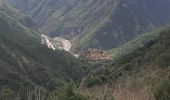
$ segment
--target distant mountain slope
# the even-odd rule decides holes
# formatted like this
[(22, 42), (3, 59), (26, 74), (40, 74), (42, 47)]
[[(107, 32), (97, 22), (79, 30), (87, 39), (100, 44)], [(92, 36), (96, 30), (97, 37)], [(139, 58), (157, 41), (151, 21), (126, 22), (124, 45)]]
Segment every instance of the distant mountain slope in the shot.
[(159, 28), (154, 30), (154, 31), (144, 33), (138, 36), (127, 42), (123, 44), (117, 48), (114, 48), (108, 52), (111, 52), (114, 60), (118, 59), (122, 57), (131, 53), (140, 48), (143, 48), (145, 44), (159, 37), (159, 36), (162, 30), (163, 32), (167, 27), (166, 25), (166, 27), (159, 29)]
[(60, 36), (69, 39), (73, 39), (73, 47), (77, 49), (82, 50), (86, 49), (90, 47), (109, 49), (118, 46), (123, 43), (142, 33), (147, 32), (159, 27), (166, 25), (170, 20), (170, 5), (169, 7), (170, 1), (168, 0), (111, 0), (85, 0), (87, 1), (81, 0), (26, 0), (28, 1), (20, 0), (8, 0), (9, 3), (19, 10), (27, 14), (31, 15), (33, 19), (37, 24), (41, 30), (47, 33), (51, 36)]
[(22, 87), (27, 87), (38, 86), (43, 88), (52, 89), (52, 90), (62, 86), (66, 84), (71, 80), (76, 81), (80, 81), (84, 74), (86, 73), (87, 69), (86, 64), (79, 60), (75, 58), (70, 54), (63, 51), (59, 51), (57, 50), (55, 51), (51, 49), (48, 49), (47, 46), (41, 44), (41, 39), (40, 34), (33, 25), (33, 24), (30, 19), (27, 23), (27, 20), (28, 18), (14, 11), (13, 9), (6, 5), (4, 6), (0, 6), (0, 89), (4, 88), (5, 87), (10, 87), (11, 89), (18, 90)]
[[(84, 89), (82, 89), (84, 93), (101, 98), (101, 97), (110, 98), (115, 98), (115, 100), (165, 100), (169, 100), (170, 88), (170, 61), (169, 63), (170, 55), (170, 27), (168, 27), (168, 28), (161, 32), (159, 37), (147, 43), (141, 48), (125, 56), (120, 59), (115, 63), (109, 66), (104, 67), (93, 72), (87, 77), (84, 82), (88, 88)], [(109, 99), (107, 100), (111, 100), (113, 99)]]

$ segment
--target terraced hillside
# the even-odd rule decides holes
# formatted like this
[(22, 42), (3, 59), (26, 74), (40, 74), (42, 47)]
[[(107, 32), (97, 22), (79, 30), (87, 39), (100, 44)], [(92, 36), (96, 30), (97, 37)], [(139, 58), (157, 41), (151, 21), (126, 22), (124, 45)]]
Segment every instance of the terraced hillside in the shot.
[[(40, 89), (55, 89), (65, 85), (66, 84), (71, 80), (78, 81), (80, 81), (84, 74), (86, 73), (87, 69), (86, 64), (72, 56), (72, 55), (66, 52), (57, 50), (55, 51), (51, 49), (48, 49), (47, 46), (41, 44), (41, 39), (40, 34), (33, 25), (34, 25), (31, 20), (26, 20), (30, 18), (24, 16), (7, 5), (1, 5), (0, 8), (0, 90), (4, 88), (10, 88), (13, 90), (18, 90), (22, 91), (23, 87), (27, 87), (31, 90), (35, 87), (40, 87)], [(28, 92), (24, 92), (22, 93), (26, 93)]]
[(74, 45), (73, 47), (77, 49), (82, 50), (86, 49), (90, 47), (109, 49), (115, 47), (116, 47), (130, 39), (144, 32), (151, 31), (152, 29), (166, 25), (170, 20), (170, 13), (169, 8), (170, 0), (84, 0), (27, 0), (8, 0), (10, 4), (19, 10), (26, 14), (31, 15), (33, 19), (42, 31), (47, 33), (49, 35), (54, 37), (59, 36), (72, 40)]

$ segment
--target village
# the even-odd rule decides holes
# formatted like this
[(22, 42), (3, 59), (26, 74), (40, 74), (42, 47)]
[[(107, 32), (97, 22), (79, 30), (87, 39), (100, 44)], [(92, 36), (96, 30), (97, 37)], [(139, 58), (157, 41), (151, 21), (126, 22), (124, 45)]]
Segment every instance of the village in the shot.
[(88, 60), (95, 61), (109, 61), (113, 60), (111, 53), (98, 49), (94, 48), (89, 48), (83, 55), (84, 58)]

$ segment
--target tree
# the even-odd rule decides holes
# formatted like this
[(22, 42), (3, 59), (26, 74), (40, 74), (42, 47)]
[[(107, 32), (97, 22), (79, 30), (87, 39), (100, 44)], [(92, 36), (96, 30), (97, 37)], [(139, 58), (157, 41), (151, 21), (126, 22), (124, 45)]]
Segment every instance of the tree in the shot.
[(0, 93), (0, 99), (3, 100), (14, 100), (14, 93), (11, 89), (7, 88), (3, 89), (2, 89)]

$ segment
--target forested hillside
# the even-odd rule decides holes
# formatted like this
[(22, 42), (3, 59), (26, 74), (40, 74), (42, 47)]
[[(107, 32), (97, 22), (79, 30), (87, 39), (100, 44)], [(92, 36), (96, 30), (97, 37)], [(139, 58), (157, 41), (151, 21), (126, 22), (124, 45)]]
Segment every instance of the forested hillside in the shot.
[[(82, 77), (86, 74), (88, 66), (89, 67), (91, 66), (87, 65), (89, 64), (82, 61), (75, 58), (75, 57), (68, 53), (63, 51), (48, 49), (46, 46), (41, 44), (40, 32), (37, 31), (29, 17), (24, 16), (7, 5), (2, 5), (4, 6), (0, 6), (0, 93), (3, 88), (9, 88), (13, 90), (18, 91), (22, 93), (26, 93), (30, 91), (37, 88), (50, 90), (54, 90), (58, 88), (62, 87), (72, 80), (72, 81), (76, 82), (80, 81)], [(24, 91), (24, 88), (27, 92), (22, 91), (22, 88)]]
[(169, 7), (170, 1), (168, 0), (127, 0), (85, 0), (87, 1), (81, 0), (25, 0), (27, 1), (21, 0), (8, 0), (10, 4), (19, 10), (26, 14), (30, 15), (42, 31), (47, 33), (50, 36), (60, 36), (72, 40), (74, 45), (73, 47), (80, 51), (86, 49), (90, 47), (106, 49), (110, 49), (128, 41), (130, 39), (139, 35), (139, 34), (147, 32), (159, 27), (163, 26), (169, 23), (170, 19), (170, 14)]
[(100, 98), (100, 100), (105, 100), (106, 98), (109, 100), (113, 100), (110, 98), (115, 98), (115, 100), (169, 100), (170, 98), (169, 96), (170, 92), (170, 65), (169, 61), (170, 57), (170, 29), (169, 27), (163, 30), (161, 32), (159, 37), (147, 43), (141, 48), (125, 56), (120, 59), (115, 63), (109, 66), (104, 67), (93, 72), (87, 77), (83, 83), (85, 84), (82, 90), (84, 94), (85, 93), (94, 97)]
[(168, 26), (170, 21), (170, 0), (0, 0), (0, 100), (170, 100), (170, 26)]

